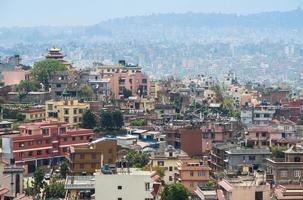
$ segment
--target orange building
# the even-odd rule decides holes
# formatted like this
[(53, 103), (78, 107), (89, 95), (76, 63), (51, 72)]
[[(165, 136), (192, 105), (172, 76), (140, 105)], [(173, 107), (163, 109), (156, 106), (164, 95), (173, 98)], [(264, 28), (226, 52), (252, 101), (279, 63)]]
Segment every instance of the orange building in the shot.
[(187, 190), (192, 194), (194, 194), (194, 192), (198, 186), (203, 186), (210, 180), (210, 176), (209, 173), (211, 169), (208, 165), (207, 157), (204, 157), (203, 160), (183, 160), (178, 163), (178, 169), (179, 173), (177, 175), (176, 173), (176, 178), (180, 183), (184, 185)]
[(70, 165), (71, 172), (75, 175), (81, 175), (82, 173), (93, 174), (97, 170), (101, 170), (101, 165), (106, 164), (115, 164), (117, 157), (117, 142), (115, 139), (105, 138), (100, 138), (88, 144), (84, 145), (79, 145), (70, 147), (70, 150), (67, 158), (68, 158)]

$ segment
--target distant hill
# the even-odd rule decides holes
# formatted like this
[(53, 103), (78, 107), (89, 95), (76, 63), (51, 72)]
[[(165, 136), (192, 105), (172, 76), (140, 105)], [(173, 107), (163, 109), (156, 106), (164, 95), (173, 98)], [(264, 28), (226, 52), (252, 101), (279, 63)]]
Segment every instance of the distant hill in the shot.
[(235, 28), (270, 29), (303, 29), (303, 13), (302, 8), (285, 12), (267, 12), (255, 14), (245, 15), (211, 13), (207, 14), (203, 13), (189, 13), (177, 14), (173, 13), (163, 14), (158, 14), (146, 16), (137, 16), (113, 19), (99, 23), (95, 25), (89, 26), (57, 27), (48, 26), (34, 27), (22, 27), (0, 28), (0, 45), (23, 43), (33, 43), (62, 42), (75, 41), (79, 42), (84, 41), (91, 41), (95, 42), (113, 39), (118, 40), (117, 39), (125, 40), (124, 36), (144, 33), (144, 38), (149, 37), (153, 38), (160, 37), (163, 32), (167, 31), (168, 33), (173, 32), (177, 34), (182, 33), (186, 28), (194, 36), (198, 33), (194, 31), (202, 28), (209, 29), (227, 28), (231, 29)]

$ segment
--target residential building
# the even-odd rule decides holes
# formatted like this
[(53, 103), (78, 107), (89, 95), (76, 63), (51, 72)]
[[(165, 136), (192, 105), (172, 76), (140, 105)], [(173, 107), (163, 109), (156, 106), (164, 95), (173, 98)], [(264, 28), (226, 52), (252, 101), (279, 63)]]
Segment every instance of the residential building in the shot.
[(62, 99), (65, 97), (77, 97), (79, 94), (81, 87), (80, 88), (81, 83), (78, 79), (77, 75), (74, 74), (67, 70), (63, 71), (56, 71), (51, 74), (50, 79), (49, 81), (51, 90), (50, 93), (51, 95), (51, 99)]
[(10, 133), (13, 129), (12, 124), (13, 126), (13, 122), (5, 121), (0, 121), (0, 133), (1, 135), (4, 134)]
[(241, 172), (245, 174), (246, 173), (251, 173), (255, 170), (260, 169), (265, 169), (265, 164), (264, 166), (265, 159), (270, 157), (271, 153), (269, 149), (255, 149), (241, 148), (237, 148), (235, 149), (231, 149), (226, 151), (226, 156), (225, 163), (226, 169), (228, 173), (236, 173)]
[(157, 181), (160, 177), (154, 172), (146, 171), (142, 171), (138, 169), (123, 169), (117, 169), (117, 173), (97, 173), (95, 177), (95, 199), (103, 199), (130, 200), (139, 199), (146, 200), (155, 200), (159, 199), (159, 195), (161, 184)]
[(33, 108), (21, 109), (17, 111), (25, 116), (25, 120), (30, 122), (35, 121), (40, 121), (45, 120), (45, 108), (43, 107), (31, 107)]
[(181, 160), (187, 160), (191, 158), (186, 154), (186, 153), (181, 150), (176, 150), (173, 146), (169, 145), (164, 149), (165, 150), (160, 149), (152, 154), (150, 158), (152, 167), (163, 167), (165, 170), (165, 174), (163, 178), (166, 184), (170, 184), (174, 182), (175, 181), (174, 177), (175, 175), (178, 171), (177, 166), (178, 168), (178, 162)]
[(80, 175), (83, 173), (92, 175), (97, 171), (95, 170), (100, 170), (102, 165), (107, 164), (115, 164), (117, 157), (117, 140), (109, 138), (101, 138), (84, 145), (71, 146), (69, 150), (69, 155), (67, 156), (70, 166), (71, 174), (76, 175)]
[(195, 156), (201, 156), (203, 152), (202, 143), (202, 132), (200, 128), (190, 127), (185, 128), (179, 129), (180, 139), (179, 137), (180, 143), (180, 149), (187, 153), (190, 157)]
[(202, 160), (180, 160), (178, 164), (178, 172), (176, 175), (176, 180), (182, 184), (187, 189), (190, 194), (195, 196), (195, 191), (198, 186), (204, 186), (210, 179), (210, 174), (209, 174), (211, 169), (208, 164), (208, 160), (206, 156), (202, 158), (204, 159)]
[(298, 144), (291, 146), (288, 150), (284, 151), (285, 155), (285, 159), (281, 159), (267, 158), (266, 161), (266, 168), (267, 174), (269, 178), (267, 178), (275, 184), (295, 184), (302, 183), (303, 167), (303, 146)]
[(50, 100), (45, 103), (46, 107), (45, 108), (46, 116), (46, 120), (54, 118), (58, 119), (61, 122), (65, 122), (67, 123), (69, 127), (79, 127), (79, 126), (82, 122), (82, 116), (85, 111), (91, 107), (88, 103), (83, 103), (73, 99), (67, 99), (65, 100)]
[(276, 110), (276, 108), (275, 106), (265, 105), (258, 105), (254, 107), (253, 112), (253, 124), (260, 126), (266, 126), (270, 124), (273, 118), (273, 116)]
[(257, 174), (254, 176), (249, 176), (224, 179), (218, 183), (219, 186), (223, 193), (223, 198), (220, 199), (229, 200), (270, 200), (270, 195), (271, 191), (270, 186), (266, 181), (264, 178), (265, 174)]
[(12, 135), (4, 136), (2, 138), (3, 149), (2, 156), (7, 160), (14, 158), (17, 164), (26, 166), (26, 170), (31, 173), (35, 170), (37, 166), (48, 165), (52, 162), (55, 163), (65, 158), (68, 153), (70, 145), (82, 145), (87, 144), (90, 138), (94, 139), (95, 135), (91, 129), (67, 129), (67, 124), (63, 122), (53, 121), (43, 121), (41, 122), (36, 122), (23, 124), (19, 126), (20, 134), (16, 134)]
[(0, 198), (1, 200), (12, 199), (17, 196), (17, 194), (23, 193), (24, 191), (24, 185), (23, 176), (24, 168), (21, 166), (16, 166), (13, 161), (13, 160), (8, 161), (10, 162), (3, 161), (5, 160), (0, 160), (0, 186), (1, 184), (0, 191)]
[(26, 70), (18, 69), (16, 69), (12, 71), (2, 71), (2, 74), (1, 72), (3, 79), (2, 77), (2, 82), (3, 82), (5, 86), (13, 85), (17, 85), (18, 84), (23, 80), (29, 80), (29, 74), (30, 72)]
[(217, 143), (212, 146), (212, 147), (210, 155), (211, 161), (209, 164), (210, 164), (211, 169), (215, 172), (223, 172), (226, 168), (226, 162), (224, 161), (226, 158), (226, 151), (239, 147), (239, 145), (238, 144), (230, 143)]
[(279, 185), (274, 188), (274, 195), (277, 200), (302, 200), (303, 198), (303, 190), (300, 184), (296, 186), (298, 187), (290, 186)]
[(101, 63), (94, 63), (94, 65), (97, 69), (97, 71), (101, 73), (102, 78), (110, 78), (110, 86), (112, 94), (114, 99), (119, 99), (123, 97), (123, 91), (126, 89), (130, 90), (134, 96), (146, 96), (150, 94), (150, 89), (153, 84), (150, 80), (148, 76), (142, 73), (142, 67), (135, 65), (127, 64), (124, 60), (120, 60), (118, 64), (114, 65), (105, 65)]

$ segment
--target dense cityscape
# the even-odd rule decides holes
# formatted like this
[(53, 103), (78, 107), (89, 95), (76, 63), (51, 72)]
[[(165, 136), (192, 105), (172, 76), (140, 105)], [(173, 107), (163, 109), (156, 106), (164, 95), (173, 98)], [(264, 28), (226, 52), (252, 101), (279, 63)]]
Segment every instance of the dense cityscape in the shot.
[(88, 26), (57, 27), (53, 26), (27, 27), (0, 27), (0, 183), (0, 200), (175, 200), (303, 200), (303, 21), (303, 10), (299, 7), (293, 10), (281, 12), (268, 12), (244, 15), (210, 13), (156, 14), (113, 19)]

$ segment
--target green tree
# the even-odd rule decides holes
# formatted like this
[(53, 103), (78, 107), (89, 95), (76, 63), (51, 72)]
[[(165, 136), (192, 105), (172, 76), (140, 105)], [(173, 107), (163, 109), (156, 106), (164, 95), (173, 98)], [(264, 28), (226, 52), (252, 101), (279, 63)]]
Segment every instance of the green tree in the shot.
[(91, 100), (94, 94), (93, 90), (92, 89), (89, 85), (83, 85), (80, 90), (80, 97), (87, 100)]
[(148, 155), (137, 151), (132, 150), (128, 152), (126, 156), (126, 160), (128, 161), (129, 167), (132, 167), (141, 168), (148, 164), (149, 160), (149, 159)]
[(283, 152), (287, 150), (287, 147), (272, 146), (271, 149), (273, 159), (274, 158), (285, 158), (285, 153)]
[(186, 189), (183, 185), (179, 183), (174, 183), (176, 184), (172, 184), (165, 186), (165, 187), (161, 195), (161, 200), (188, 200), (189, 198), (189, 197), (188, 193)]
[(62, 162), (60, 165), (60, 174), (61, 178), (65, 179), (69, 171), (69, 168), (66, 162)]
[(34, 80), (22, 80), (16, 87), (16, 92), (17, 90), (20, 101), (27, 96), (29, 92), (34, 91), (36, 91), (39, 87), (39, 83)]
[(143, 126), (147, 125), (147, 121), (144, 119), (136, 119), (130, 122), (131, 127), (132, 126)]
[(90, 110), (86, 110), (84, 113), (82, 118), (82, 122), (81, 127), (85, 128), (92, 129), (96, 126), (96, 117), (94, 113)]
[(21, 122), (25, 120), (26, 117), (24, 117), (26, 116), (20, 113), (17, 113), (16, 116), (17, 121)]
[(44, 85), (46, 91), (48, 91), (50, 84), (49, 86), (49, 81), (52, 73), (56, 71), (62, 71), (66, 70), (66, 66), (61, 62), (57, 60), (51, 59), (47, 59), (35, 63), (31, 71), (31, 76), (36, 80)]
[(112, 129), (114, 126), (113, 117), (112, 112), (108, 111), (102, 111), (101, 114), (101, 119), (100, 123), (102, 128), (107, 129)]
[(123, 94), (124, 98), (130, 98), (128, 97), (132, 96), (132, 91), (128, 89), (124, 88), (123, 90)]
[(211, 88), (211, 89), (215, 94), (216, 101), (219, 103), (223, 103), (224, 98), (223, 95), (223, 89), (220, 85), (216, 84), (216, 85)]
[(65, 196), (65, 192), (64, 183), (60, 182), (54, 182), (50, 184), (45, 187), (45, 198), (48, 199), (55, 199), (64, 198)]
[(123, 115), (121, 111), (114, 111), (112, 114), (113, 123), (115, 128), (117, 129), (121, 129), (124, 124), (123, 117)]
[(34, 196), (35, 195), (40, 194), (41, 190), (43, 189), (45, 184), (44, 177), (44, 173), (42, 169), (40, 168), (39, 168), (34, 172), (33, 177), (32, 183), (33, 189)]

